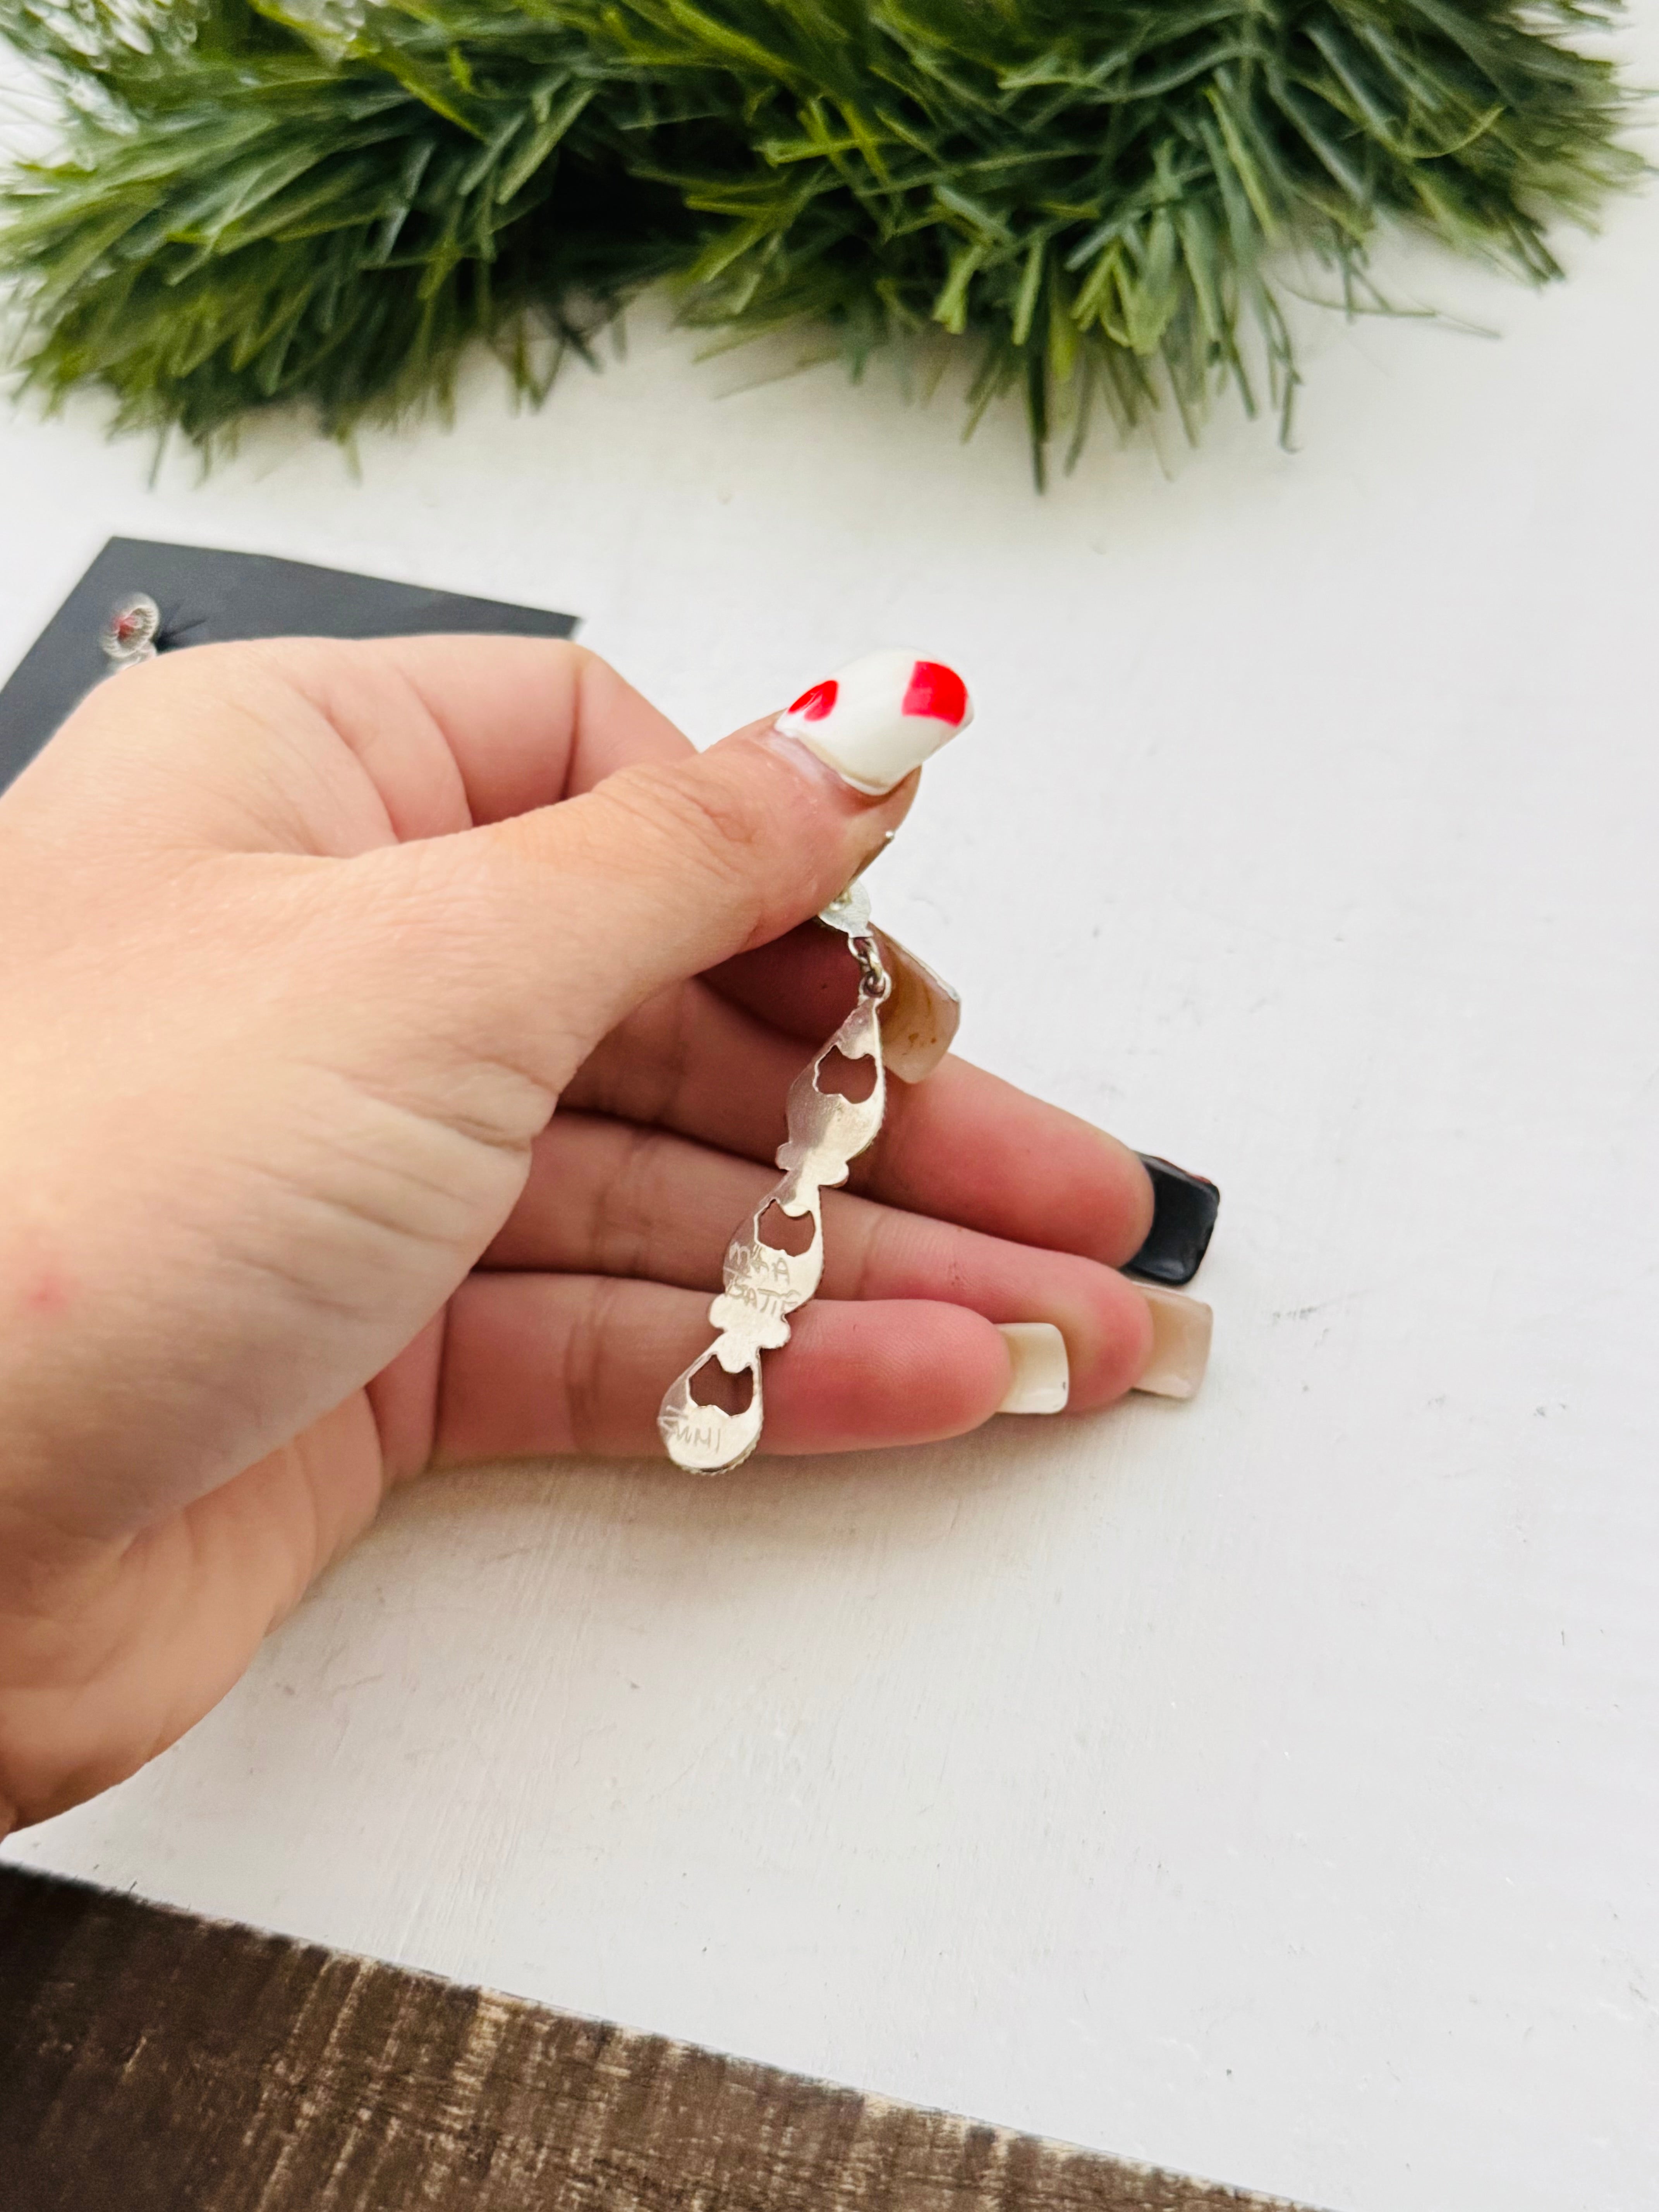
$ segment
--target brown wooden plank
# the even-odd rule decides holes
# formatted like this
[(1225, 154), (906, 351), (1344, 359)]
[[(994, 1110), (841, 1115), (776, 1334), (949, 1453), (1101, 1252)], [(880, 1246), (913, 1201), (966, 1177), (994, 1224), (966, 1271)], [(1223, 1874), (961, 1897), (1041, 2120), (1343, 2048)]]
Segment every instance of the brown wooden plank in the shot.
[(0, 2204), (15, 2212), (1267, 2212), (1278, 2201), (921, 2110), (297, 1942), (191, 1916), (18, 1869), (0, 1868)]

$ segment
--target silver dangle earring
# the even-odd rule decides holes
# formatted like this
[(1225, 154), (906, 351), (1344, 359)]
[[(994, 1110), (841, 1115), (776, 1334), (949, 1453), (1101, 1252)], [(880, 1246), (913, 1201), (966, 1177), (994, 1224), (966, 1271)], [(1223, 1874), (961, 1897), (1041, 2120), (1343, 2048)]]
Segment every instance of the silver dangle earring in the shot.
[[(815, 1295), (823, 1267), (822, 1190), (844, 1182), (851, 1163), (873, 1142), (884, 1121), (887, 1078), (879, 1015), (894, 987), (871, 924), (868, 892), (856, 882), (820, 914), (819, 921), (844, 934), (859, 969), (858, 998), (850, 1013), (787, 1092), (787, 1136), (775, 1157), (782, 1176), (729, 1244), (723, 1267), (724, 1288), (708, 1310), (717, 1340), (671, 1384), (659, 1409), (659, 1425), (671, 1459), (682, 1468), (713, 1475), (734, 1470), (759, 1443), (764, 1418), (761, 1353), (786, 1345), (791, 1334), (789, 1317)], [(734, 1410), (696, 1398), (693, 1386), (713, 1363), (729, 1378), (747, 1378), (747, 1400)], [(860, 1098), (819, 1086), (821, 1073), (837, 1058), (872, 1068), (870, 1089)], [(798, 1253), (769, 1241), (763, 1234), (775, 1210), (787, 1221), (811, 1222), (810, 1241)]]
[[(685, 1470), (713, 1474), (736, 1469), (757, 1447), (764, 1422), (762, 1355), (789, 1342), (791, 1316), (817, 1291), (824, 1262), (822, 1192), (845, 1182), (851, 1163), (875, 1140), (882, 1127), (890, 1074), (908, 1084), (923, 1080), (947, 1053), (961, 1014), (957, 994), (913, 954), (872, 927), (867, 890), (857, 879), (817, 917), (843, 937), (858, 967), (858, 994), (851, 1012), (788, 1090), (786, 1139), (775, 1155), (781, 1176), (726, 1248), (721, 1290), (708, 1310), (717, 1339), (667, 1389), (658, 1424), (672, 1462)], [(805, 691), (773, 724), (776, 736), (802, 744), (855, 789), (876, 796), (888, 792), (964, 727), (973, 712), (963, 679), (945, 665), (902, 651), (871, 654)], [(831, 1066), (845, 1072), (868, 1067), (868, 1085), (854, 1095), (823, 1080)], [(700, 1377), (711, 1393), (706, 1402), (696, 1395)]]

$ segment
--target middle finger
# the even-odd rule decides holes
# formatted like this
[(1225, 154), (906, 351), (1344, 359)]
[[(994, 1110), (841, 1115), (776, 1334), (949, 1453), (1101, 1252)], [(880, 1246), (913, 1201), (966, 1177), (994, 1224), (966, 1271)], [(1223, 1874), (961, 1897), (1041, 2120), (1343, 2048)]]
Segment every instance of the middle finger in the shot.
[[(848, 1188), (888, 1203), (1017, 1242), (1119, 1267), (1139, 1249), (1152, 1222), (1152, 1184), (1138, 1156), (1102, 1130), (952, 1056), (920, 1085), (889, 1083), (885, 1122), (873, 1146), (853, 1164)], [(801, 1039), (777, 1030), (696, 980), (659, 994), (605, 1039), (566, 1090), (561, 1106), (661, 1127), (755, 1161), (769, 1163), (786, 1133), (785, 1097), (805, 1058)]]

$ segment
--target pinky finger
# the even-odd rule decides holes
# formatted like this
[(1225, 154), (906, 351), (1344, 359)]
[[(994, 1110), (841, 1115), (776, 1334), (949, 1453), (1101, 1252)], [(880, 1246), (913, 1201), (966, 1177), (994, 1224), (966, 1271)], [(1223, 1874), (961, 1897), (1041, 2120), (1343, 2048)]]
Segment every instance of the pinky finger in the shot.
[[(557, 1274), (478, 1274), (468, 1279), (451, 1304), (433, 1462), (439, 1465), (550, 1455), (653, 1456), (663, 1451), (655, 1418), (665, 1388), (710, 1342), (707, 1294), (633, 1280)], [(819, 1302), (795, 1316), (791, 1344), (765, 1360), (766, 1453), (802, 1454), (916, 1443), (951, 1437), (977, 1427), (1000, 1408), (1013, 1378), (1008, 1343), (993, 1323), (963, 1308), (928, 1301)]]

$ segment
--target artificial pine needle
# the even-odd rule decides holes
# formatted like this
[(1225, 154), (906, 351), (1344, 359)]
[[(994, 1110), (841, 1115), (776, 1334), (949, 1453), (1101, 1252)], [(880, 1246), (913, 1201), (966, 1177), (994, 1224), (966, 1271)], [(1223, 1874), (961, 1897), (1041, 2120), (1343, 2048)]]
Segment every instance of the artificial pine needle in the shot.
[(855, 375), (875, 349), (939, 326), (975, 351), (970, 409), (1021, 393), (1037, 459), (1062, 423), (1074, 459), (1097, 392), (1121, 428), (1169, 398), (1191, 432), (1224, 384), (1255, 404), (1247, 356), (1261, 361), (1282, 413), (1297, 378), (1273, 270), (1287, 251), (1326, 262), (1352, 297), (1379, 224), (1397, 221), (1537, 283), (1560, 274), (1546, 229), (1559, 216), (1585, 221), (1643, 166), (1619, 137), (1630, 106), (1613, 64), (1570, 43), (1612, 20), (1607, 0), (0, 0), (0, 28), (58, 94), (63, 158), (15, 166), (0, 194), (0, 264), (15, 295), (17, 364), (48, 398), (88, 382), (114, 393), (119, 426), (179, 428), (210, 451), (252, 410), (301, 403), (336, 437), (452, 397), (461, 354), (482, 339), (532, 398), (549, 388), (548, 353), (580, 348), (641, 289), (667, 282), (691, 324), (740, 337), (795, 326), (831, 333)]

